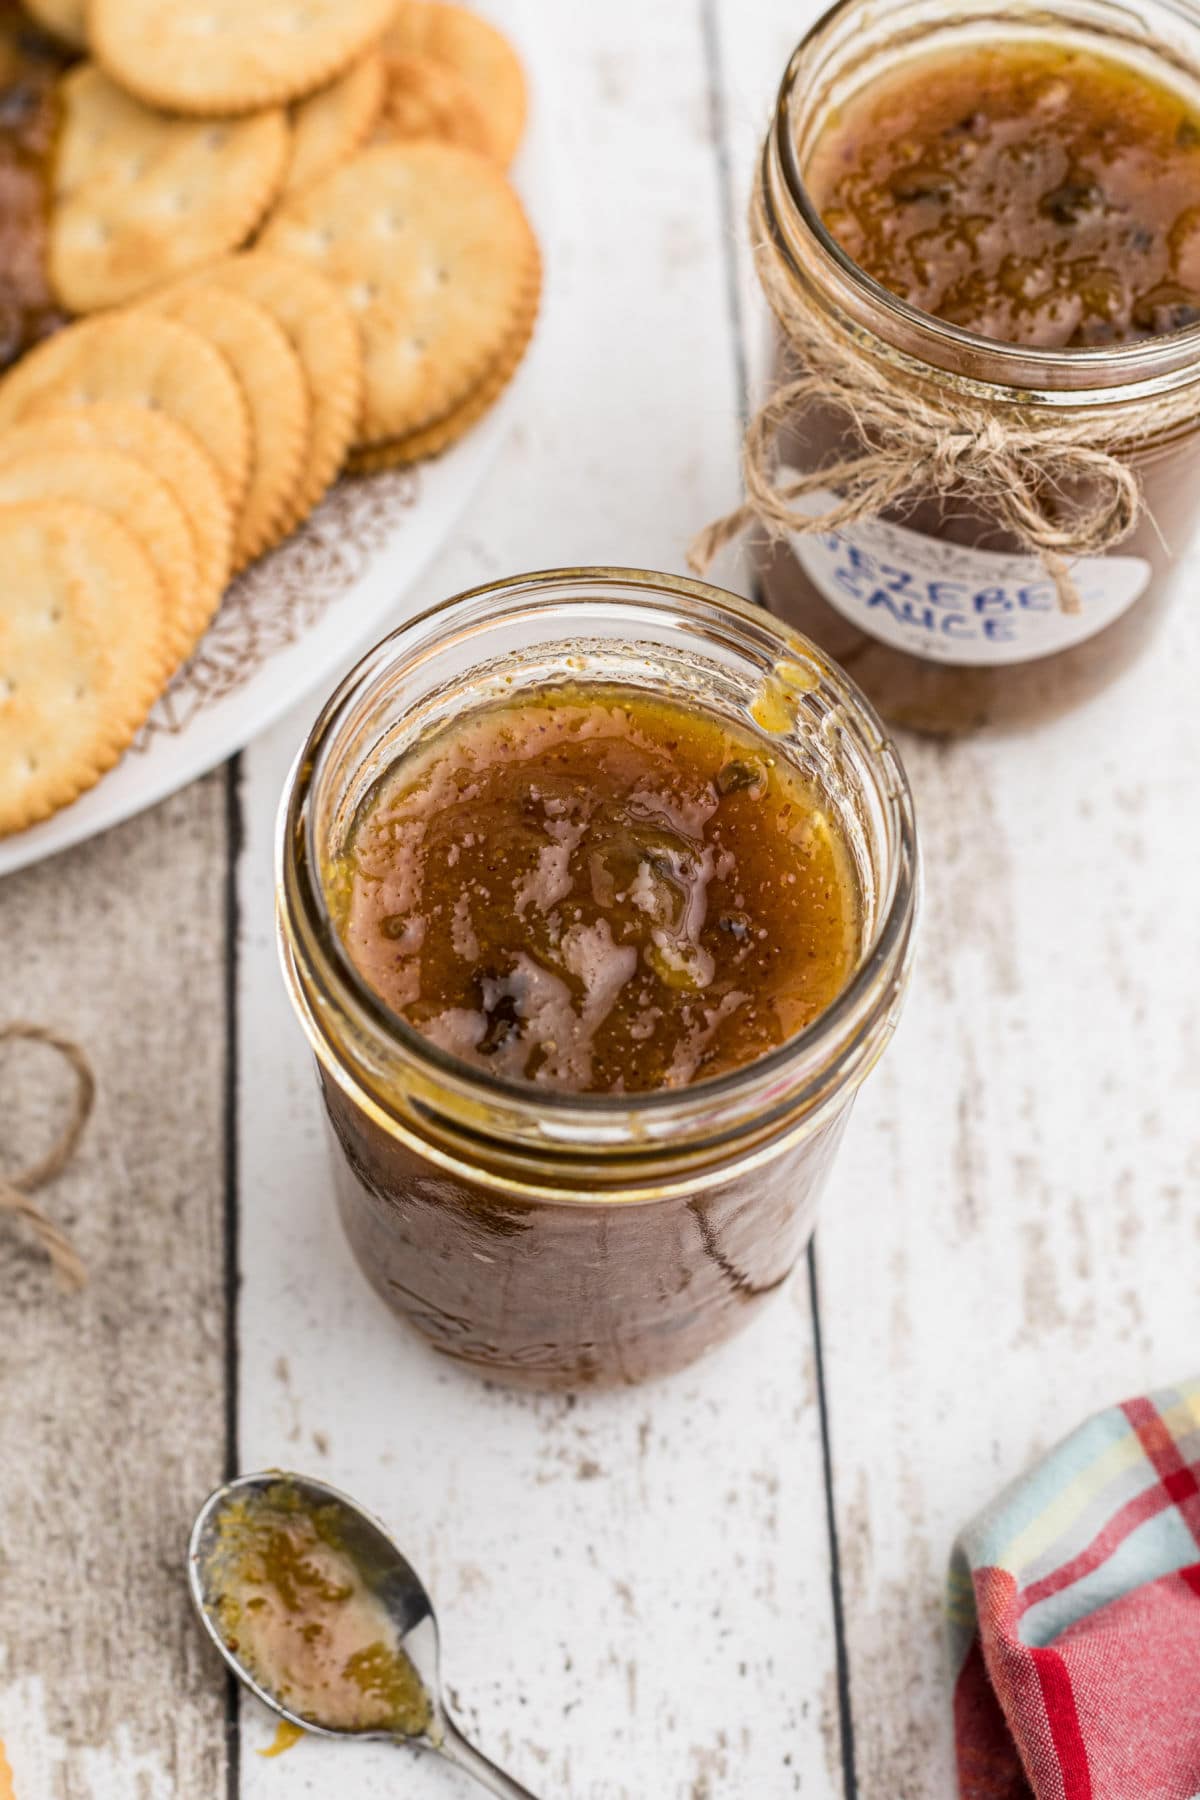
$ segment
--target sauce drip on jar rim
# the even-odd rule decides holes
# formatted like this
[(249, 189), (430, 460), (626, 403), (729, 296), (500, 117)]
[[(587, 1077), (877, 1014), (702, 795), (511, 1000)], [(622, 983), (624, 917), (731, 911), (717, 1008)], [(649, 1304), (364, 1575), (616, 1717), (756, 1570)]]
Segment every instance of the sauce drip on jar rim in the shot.
[(993, 340), (1052, 349), (1110, 344), (1163, 334), (1200, 321), (1200, 115), (1180, 94), (1120, 60), (1066, 45), (1030, 41), (984, 44), (915, 56), (852, 95), (821, 132), (805, 171), (806, 184), (828, 230), (863, 269), (886, 288), (928, 313)]
[(391, 1008), (439, 1047), (497, 1075), (568, 1091), (619, 1093), (681, 1086), (746, 1065), (801, 1032), (842, 990), (859, 960), (861, 908), (852, 857), (832, 804), (764, 731), (630, 687), (580, 683), (478, 710), (401, 759), (364, 805), (345, 854), (326, 874), (335, 920), (359, 973)]

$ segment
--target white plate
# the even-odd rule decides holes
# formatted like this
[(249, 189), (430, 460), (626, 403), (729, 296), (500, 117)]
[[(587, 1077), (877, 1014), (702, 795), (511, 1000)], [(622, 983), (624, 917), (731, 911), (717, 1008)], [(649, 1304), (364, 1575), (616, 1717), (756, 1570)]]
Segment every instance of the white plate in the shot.
[[(447, 455), (418, 467), (340, 483), (294, 536), (237, 579), (194, 657), (159, 702), (133, 748), (91, 791), (43, 823), (0, 840), (0, 876), (83, 841), (148, 807), (229, 757), (311, 691), (330, 685), (352, 651), (365, 646), (405, 615), (401, 599), (446, 540), (500, 451), (526, 390), (529, 368), (544, 334), (541, 321), (524, 364), (500, 402)], [(521, 48), (534, 98), (530, 129), (513, 174), (541, 239), (546, 269), (545, 318), (552, 265), (548, 164), (536, 119), (536, 94), (547, 91), (536, 67), (535, 41), (523, 0), (500, 0), (487, 8)]]

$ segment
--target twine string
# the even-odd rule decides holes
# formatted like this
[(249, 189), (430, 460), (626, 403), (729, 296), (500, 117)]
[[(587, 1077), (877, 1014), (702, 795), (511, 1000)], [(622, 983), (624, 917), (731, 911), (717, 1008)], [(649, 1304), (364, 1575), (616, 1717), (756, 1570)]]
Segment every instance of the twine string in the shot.
[[(1046, 567), (1064, 612), (1078, 613), (1082, 605), (1068, 560), (1106, 552), (1131, 534), (1143, 512), (1141, 480), (1121, 455), (1178, 420), (1196, 415), (1195, 396), (1159, 396), (1124, 408), (1119, 433), (1104, 441), (1092, 420), (1049, 419), (1014, 412), (1006, 417), (965, 393), (919, 392), (896, 381), (893, 369), (850, 326), (807, 302), (767, 225), (761, 175), (750, 204), (756, 271), (799, 372), (772, 393), (750, 422), (743, 445), (744, 503), (700, 532), (690, 547), (688, 561), (701, 574), (721, 549), (755, 521), (774, 535), (834, 531), (921, 500), (950, 498), (991, 518)], [(780, 466), (780, 434), (797, 432), (818, 407), (845, 422), (842, 446), (835, 459), (804, 472)], [(815, 513), (801, 504), (812, 496), (833, 491), (834, 503)]]
[(55, 1224), (31, 1196), (57, 1178), (72, 1161), (95, 1101), (95, 1077), (86, 1053), (75, 1041), (44, 1026), (19, 1020), (0, 1027), (0, 1041), (23, 1040), (44, 1043), (58, 1053), (70, 1066), (76, 1078), (71, 1112), (56, 1141), (40, 1159), (14, 1174), (0, 1176), (0, 1212), (10, 1212), (28, 1224), (49, 1259), (62, 1286), (72, 1291), (82, 1288), (87, 1281), (86, 1268), (66, 1233)]

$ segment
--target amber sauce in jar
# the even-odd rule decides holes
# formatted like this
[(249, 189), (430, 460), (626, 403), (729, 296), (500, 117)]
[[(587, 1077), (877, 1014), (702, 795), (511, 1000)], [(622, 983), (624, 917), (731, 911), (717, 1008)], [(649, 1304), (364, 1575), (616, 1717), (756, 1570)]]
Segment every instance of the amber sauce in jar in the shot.
[(48, 280), (47, 231), (52, 160), (59, 115), (57, 83), (68, 58), (53, 41), (37, 30), (12, 0), (0, 0), (0, 371), (9, 365), (34, 344), (67, 321), (66, 316), (55, 300)]
[(988, 338), (1051, 348), (1104, 344), (1171, 331), (1200, 321), (1200, 121), (1179, 95), (1107, 57), (1053, 44), (989, 44), (921, 58), (856, 95), (819, 139), (805, 175), (826, 226), (865, 270), (883, 285), (924, 310)]
[[(853, 854), (835, 803), (784, 747), (804, 685), (803, 667), (782, 662), (763, 684), (745, 720), (617, 682), (561, 682), (471, 710), (407, 750), (365, 793), (343, 847), (322, 872), (332, 924), (358, 974), (389, 1009), (435, 1048), (488, 1078), (539, 1093), (617, 1102), (717, 1084), (800, 1039), (849, 984), (863, 958), (865, 911)], [(507, 1379), (554, 1386), (640, 1378), (689, 1361), (775, 1291), (798, 1252), (798, 1227), (840, 1137), (841, 1117), (816, 1131), (797, 1157), (698, 1192), (684, 1206), (595, 1206), (529, 1206), (461, 1176), (449, 1181), (369, 1124), (328, 1079), (324, 1098), (346, 1164), (338, 1170), (343, 1223), (360, 1262), (382, 1293), (442, 1350)], [(480, 1168), (495, 1160), (481, 1141)]]
[(853, 971), (860, 953), (860, 909), (851, 854), (823, 796), (792, 762), (772, 754), (769, 740), (722, 718), (632, 689), (599, 685), (551, 689), (473, 714), (409, 756), (376, 786), (327, 885), (346, 948), (365, 980), (397, 1013), (440, 1047), (496, 1074), (573, 1092), (620, 1093), (679, 1086), (744, 1066), (802, 1031), (835, 998)]
[(854, 1098), (893, 1036), (910, 973), (919, 881), (912, 801), (903, 769), (875, 714), (829, 659), (753, 605), (705, 585), (647, 571), (582, 568), (517, 576), (431, 608), (372, 650), (326, 705), (297, 764), (280, 819), (278, 917), (283, 975), (313, 1052), (331, 1133), (333, 1190), (350, 1249), (379, 1297), (438, 1354), (500, 1381), (558, 1390), (638, 1381), (679, 1369), (749, 1325), (784, 1287), (801, 1255)]
[[(1200, 113), (1183, 92), (1125, 61), (1073, 42), (1031, 37), (975, 41), (900, 57), (832, 108), (806, 149), (802, 181), (830, 236), (876, 283), (920, 311), (988, 341), (1069, 355), (1163, 337), (1200, 323)], [(922, 500), (894, 514), (839, 567), (815, 537), (767, 552), (763, 570), (769, 605), (841, 661), (893, 722), (941, 734), (989, 724), (1027, 724), (1084, 699), (1121, 671), (1146, 641), (1160, 614), (1167, 568), (1191, 533), (1200, 466), (1194, 429), (1172, 429), (1131, 453), (1147, 500), (1144, 516), (1108, 568), (1090, 581), (1097, 591), (1127, 582), (1136, 598), (1094, 601), (1085, 582), (1083, 625), (1020, 651), (1014, 605), (1051, 617), (1058, 609), (1053, 587), (1034, 564), (1015, 601), (1011, 583), (1001, 597), (974, 551), (1012, 558), (1024, 552), (994, 521), (955, 501)], [(947, 581), (913, 584), (903, 568), (906, 530), (963, 550), (959, 568), (946, 558)], [(785, 448), (785, 459), (804, 467), (844, 452), (849, 441), (836, 414), (807, 420), (802, 449)], [(996, 616), (946, 620), (941, 610), (957, 606)], [(964, 656), (944, 636), (951, 629), (976, 642)]]

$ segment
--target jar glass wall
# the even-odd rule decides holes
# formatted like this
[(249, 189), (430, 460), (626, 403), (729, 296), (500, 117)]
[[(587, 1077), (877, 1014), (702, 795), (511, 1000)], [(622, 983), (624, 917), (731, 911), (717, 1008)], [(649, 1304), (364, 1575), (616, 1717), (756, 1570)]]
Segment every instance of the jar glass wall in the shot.
[[(934, 0), (905, 0), (882, 9), (869, 0), (845, 0), (822, 18), (797, 48), (785, 73), (760, 169), (766, 226), (802, 305), (845, 326), (875, 359), (895, 392), (919, 404), (967, 400), (998, 425), (1081, 426), (1089, 442), (1118, 444), (1134, 409), (1161, 407), (1161, 427), (1139, 430), (1134, 447), (1118, 452), (1140, 479), (1146, 504), (1134, 533), (1105, 556), (1086, 556), (1073, 568), (1084, 603), (1078, 616), (1063, 614), (1047, 571), (984, 511), (949, 494), (831, 533), (795, 534), (763, 549), (763, 577), (769, 605), (846, 666), (890, 721), (938, 733), (1035, 722), (1097, 693), (1149, 643), (1194, 528), (1200, 482), (1200, 326), (1103, 346), (1050, 350), (1000, 343), (918, 311), (860, 270), (826, 228), (804, 179), (812, 149), (848, 97), (915, 56), (1005, 42), (1068, 46), (1118, 59), (1200, 106), (1200, 14), (1171, 0), (1056, 0), (1052, 7), (965, 0), (950, 10)], [(847, 450), (845, 414), (816, 408), (781, 446), (783, 461), (807, 473)]]
[[(632, 1381), (682, 1365), (741, 1326), (787, 1278), (812, 1228), (816, 1201), (854, 1093), (893, 1033), (909, 971), (917, 890), (917, 855), (909, 786), (878, 719), (859, 692), (818, 650), (758, 609), (703, 584), (634, 571), (581, 569), (528, 576), (466, 594), (420, 617), (377, 647), (329, 700), (299, 758), (282, 806), (278, 845), (278, 917), (284, 976), (313, 1049), (334, 1141), (335, 1182), (342, 1221), (364, 1272), (391, 1306), (442, 1352), (499, 1379), (549, 1386)], [(411, 746), (484, 705), (568, 683), (619, 683), (750, 725), (749, 710), (784, 661), (805, 671), (770, 750), (804, 769), (836, 811), (853, 858), (862, 904), (862, 948), (857, 970), (834, 1004), (800, 1035), (734, 1072), (689, 1086), (623, 1095), (565, 1092), (495, 1076), (440, 1049), (385, 1006), (353, 967), (332, 921), (324, 883), (375, 783)]]

